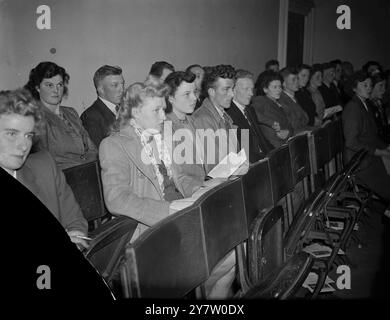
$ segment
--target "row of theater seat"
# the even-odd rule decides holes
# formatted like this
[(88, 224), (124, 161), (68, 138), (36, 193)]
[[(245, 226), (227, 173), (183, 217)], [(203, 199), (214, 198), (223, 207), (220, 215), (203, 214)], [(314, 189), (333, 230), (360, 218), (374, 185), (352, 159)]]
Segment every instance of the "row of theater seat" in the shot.
[[(136, 221), (125, 217), (117, 217), (102, 224), (91, 232), (94, 239), (86, 256), (109, 283), (117, 297), (181, 298), (196, 293), (196, 298), (202, 298), (202, 290), (194, 290), (201, 288), (217, 264), (232, 250), (236, 250), (237, 276), (240, 290), (236, 293), (236, 298), (289, 298), (295, 296), (310, 272), (318, 274), (317, 285), (310, 296), (314, 298), (319, 294), (327, 275), (338, 258), (339, 249), (345, 251), (354, 227), (359, 220), (369, 197), (366, 193), (357, 190), (353, 174), (365, 153), (361, 151), (345, 167), (342, 160), (343, 140), (341, 121), (337, 120), (310, 133), (296, 136), (286, 144), (268, 154), (267, 158), (253, 164), (244, 176), (235, 177), (204, 194), (190, 206), (168, 217), (145, 232), (132, 244), (128, 243), (136, 226)], [(98, 164), (94, 163), (81, 168), (64, 171), (68, 182), (73, 189), (87, 219), (101, 219), (106, 216), (102, 195)], [(314, 241), (325, 244), (332, 249), (330, 255), (323, 258), (316, 258), (302, 250)], [(302, 186), (304, 197), (297, 202), (293, 195), (297, 186)], [(334, 220), (343, 222), (342, 230), (333, 230), (328, 223)], [(90, 189), (89, 184), (93, 184), (96, 189)]]

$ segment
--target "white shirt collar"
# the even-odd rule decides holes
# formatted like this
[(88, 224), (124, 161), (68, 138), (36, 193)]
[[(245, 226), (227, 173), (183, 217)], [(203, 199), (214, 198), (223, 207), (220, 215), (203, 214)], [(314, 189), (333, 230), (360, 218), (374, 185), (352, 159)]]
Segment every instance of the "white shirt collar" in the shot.
[(368, 110), (368, 109), (367, 105), (363, 99), (358, 95), (356, 96), (360, 99), (364, 106), (366, 110), (367, 112)]
[(101, 100), (113, 113), (114, 114), (116, 115), (117, 114), (116, 109), (116, 105), (109, 101), (99, 96), (99, 100), (100, 98)]
[(290, 93), (286, 90), (284, 90), (284, 93), (288, 96), (295, 102), (296, 102), (295, 96)]
[(223, 118), (224, 112), (221, 108), (219, 108), (212, 103), (212, 104), (217, 111), (221, 118)]
[(238, 102), (234, 99), (233, 100), (233, 101), (235, 104), (244, 115), (245, 115), (245, 110), (246, 106), (244, 106)]
[(16, 179), (17, 179), (17, 171), (16, 170), (12, 170), (12, 173), (8, 170), (4, 168), (3, 168), (7, 173), (11, 175)]

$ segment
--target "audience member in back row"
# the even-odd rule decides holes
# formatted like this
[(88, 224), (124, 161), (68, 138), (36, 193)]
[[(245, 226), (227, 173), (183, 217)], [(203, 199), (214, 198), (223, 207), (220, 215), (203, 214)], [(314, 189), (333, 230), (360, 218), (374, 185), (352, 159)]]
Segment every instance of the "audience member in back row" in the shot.
[[(390, 203), (390, 176), (385, 170), (384, 162), (390, 162), (390, 146), (380, 139), (377, 134), (377, 129), (373, 115), (368, 105), (368, 101), (371, 91), (371, 80), (366, 72), (359, 71), (351, 77), (351, 86), (355, 94), (352, 99), (345, 107), (342, 116), (344, 136), (345, 138), (345, 160), (349, 161), (355, 153), (362, 149), (368, 150), (369, 154), (363, 161), (357, 172), (357, 177), (371, 189)], [(390, 214), (389, 209), (386, 213)]]
[(34, 151), (41, 150), (48, 150), (51, 154), (60, 168), (64, 169), (95, 160), (97, 159), (97, 149), (83, 126), (76, 110), (70, 107), (61, 106), (61, 102), (63, 98), (67, 93), (67, 85), (69, 80), (69, 76), (63, 68), (51, 62), (42, 62), (32, 69), (29, 76), (29, 80), (25, 87), (31, 92), (33, 96), (39, 103), (43, 112), (43, 126), (36, 143), (34, 147)]
[(362, 68), (362, 71), (367, 72), (369, 76), (372, 76), (378, 73), (381, 73), (382, 71), (382, 67), (379, 62), (375, 61), (369, 61), (365, 63)]
[[(172, 136), (179, 133), (180, 140), (173, 139), (172, 144), (173, 150), (171, 159), (177, 163), (178, 173), (178, 184), (182, 186), (184, 196), (189, 197), (204, 184), (205, 176), (205, 171), (203, 165), (202, 148), (199, 139), (196, 139), (196, 134), (193, 119), (189, 116), (194, 110), (197, 99), (196, 94), (196, 86), (195, 82), (196, 76), (190, 71), (179, 71), (171, 73), (164, 82), (170, 87), (170, 92), (167, 98), (167, 109), (170, 111), (166, 113), (166, 117), (165, 126), (169, 123), (172, 125)], [(183, 129), (179, 132), (176, 132), (180, 129)]]
[(277, 60), (273, 59), (268, 61), (267, 61), (265, 65), (265, 69), (266, 71), (270, 71), (279, 72), (279, 62)]
[(262, 95), (255, 97), (252, 101), (252, 106), (257, 116), (258, 125), (259, 125), (267, 140), (276, 148), (286, 142), (288, 138), (294, 135), (294, 131), (281, 104), (278, 101), (282, 91), (282, 79), (280, 75), (272, 71), (266, 71), (259, 75), (258, 82), (259, 80), (259, 87), (263, 91)]
[(292, 68), (286, 68), (282, 69), (280, 73), (283, 79), (283, 90), (280, 97), (279, 102), (284, 110), (294, 130), (294, 134), (310, 129), (308, 125), (309, 119), (306, 113), (298, 103), (295, 97), (295, 93), (299, 90), (298, 83), (298, 79), (296, 71)]
[(99, 155), (105, 203), (109, 211), (114, 215), (124, 215), (129, 216), (139, 222), (137, 229), (134, 234), (133, 240), (139, 236), (144, 230), (166, 217), (170, 212), (170, 203), (176, 199), (183, 198), (184, 192), (179, 183), (175, 163), (171, 161), (168, 148), (162, 142), (161, 132), (165, 115), (164, 110), (166, 106), (165, 98), (169, 89), (167, 85), (163, 84), (156, 85), (136, 83), (129, 86), (125, 93), (122, 105), (119, 110), (118, 117), (114, 125), (114, 131), (106, 138), (102, 140), (99, 149)]
[(316, 109), (316, 105), (313, 100), (311, 93), (307, 87), (309, 80), (310, 72), (311, 68), (307, 65), (303, 64), (298, 66), (297, 70), (298, 74), (298, 82), (299, 90), (295, 94), (296, 99), (298, 103), (306, 113), (308, 117), (308, 125), (313, 127), (315, 126), (319, 126), (321, 123), (317, 115)]
[[(207, 175), (229, 152), (237, 152), (238, 148), (236, 133), (228, 132), (237, 128), (226, 111), (230, 106), (233, 96), (233, 92), (235, 71), (233, 67), (228, 65), (219, 65), (211, 68), (209, 72), (206, 72), (203, 84), (203, 91), (207, 96), (204, 100), (201, 107), (194, 112), (192, 116), (194, 120), (195, 129), (201, 129), (205, 130), (205, 140), (203, 153), (204, 158), (205, 171)], [(207, 129), (211, 129), (215, 135), (207, 135)], [(214, 148), (206, 147), (210, 142)], [(215, 139), (220, 133), (219, 139)]]
[(317, 124), (321, 124), (323, 120), (325, 107), (325, 103), (323, 99), (322, 95), (318, 89), (322, 84), (322, 68), (320, 64), (314, 64), (310, 70), (309, 81), (308, 89), (312, 96), (312, 98), (316, 106), (317, 122)]
[(0, 92), (0, 167), (10, 174), (32, 192), (50, 211), (66, 230), (72, 242), (87, 248), (88, 244), (78, 236), (86, 236), (88, 227), (70, 187), (67, 185), (64, 174), (57, 167), (53, 159), (49, 153), (45, 151), (38, 152), (30, 154), (34, 133), (39, 129), (42, 113), (33, 98), (27, 90), (17, 90), (6, 92)]
[(89, 108), (84, 111), (80, 117), (85, 128), (89, 134), (96, 147), (98, 148), (102, 139), (108, 135), (114, 122), (115, 121), (124, 90), (124, 80), (122, 74), (122, 69), (119, 67), (104, 65), (97, 70), (94, 75), (93, 80), (96, 91), (98, 97), (94, 103)]
[(341, 104), (338, 91), (335, 84), (334, 85), (335, 73), (335, 68), (333, 64), (331, 63), (324, 63), (322, 66), (323, 75), (322, 80), (322, 84), (318, 89), (320, 92), (322, 96), (325, 103), (325, 108), (333, 107), (334, 106), (339, 105)]
[(387, 143), (390, 143), (390, 126), (383, 101), (384, 96), (386, 87), (386, 80), (383, 73), (377, 73), (370, 77), (372, 81), (372, 90), (370, 98), (370, 104), (372, 108), (378, 130), (378, 134), (381, 139)]
[(175, 71), (175, 70), (174, 66), (169, 63), (165, 61), (157, 61), (152, 65), (147, 78), (145, 82), (148, 83), (157, 85), (159, 83), (163, 83), (168, 75), (173, 72)]
[(196, 103), (195, 110), (199, 108), (201, 105), (204, 99), (204, 97), (202, 93), (202, 85), (204, 77), (205, 72), (203, 68), (199, 65), (198, 64), (194, 64), (187, 67), (186, 71), (189, 71), (195, 74), (196, 78), (195, 77), (196, 96), (197, 98)]
[(242, 130), (247, 130), (249, 137), (249, 150), (245, 150), (247, 157), (249, 154), (249, 162), (253, 163), (265, 157), (267, 153), (273, 149), (273, 146), (267, 140), (261, 131), (257, 124), (257, 119), (252, 107), (250, 107), (250, 104), (253, 93), (254, 85), (253, 74), (245, 70), (237, 70), (235, 77), (235, 85), (233, 90), (234, 96), (232, 100), (230, 108), (226, 111), (233, 121), (233, 124), (238, 127), (237, 135), (238, 141), (241, 141), (241, 134)]

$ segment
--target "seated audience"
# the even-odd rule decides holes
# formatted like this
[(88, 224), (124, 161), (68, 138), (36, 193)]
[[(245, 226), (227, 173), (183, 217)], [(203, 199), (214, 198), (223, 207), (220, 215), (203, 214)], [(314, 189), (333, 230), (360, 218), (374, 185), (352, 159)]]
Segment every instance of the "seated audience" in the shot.
[(333, 65), (335, 73), (335, 74), (333, 82), (335, 85), (340, 95), (341, 92), (340, 83), (340, 82), (342, 74), (342, 63), (340, 59), (336, 59), (329, 62)]
[(175, 71), (175, 70), (174, 66), (169, 63), (165, 61), (158, 61), (152, 64), (149, 74), (145, 82), (148, 83), (157, 85), (159, 83), (163, 83), (168, 75), (173, 72)]
[(30, 91), (34, 98), (38, 101), (43, 113), (43, 123), (41, 131), (34, 146), (34, 151), (41, 150), (46, 150), (50, 152), (59, 167), (63, 169), (89, 162), (97, 159), (97, 149), (83, 126), (76, 110), (70, 107), (61, 106), (62, 99), (67, 93), (67, 87), (69, 80), (69, 76), (63, 68), (52, 62), (40, 62), (30, 73), (29, 80), (25, 87)]
[(340, 94), (340, 98), (342, 105), (345, 105), (352, 98), (353, 94), (349, 88), (348, 84), (349, 82), (350, 77), (353, 75), (354, 71), (353, 65), (348, 61), (343, 61), (342, 64), (342, 73), (340, 81), (340, 86), (342, 89)]
[(363, 65), (362, 70), (363, 71), (367, 73), (368, 73), (369, 76), (372, 76), (378, 73), (382, 72), (382, 67), (379, 62), (375, 61), (368, 61)]
[(15, 91), (0, 92), (0, 167), (11, 175), (32, 192), (50, 211), (67, 231), (71, 241), (82, 247), (88, 247), (88, 244), (80, 237), (87, 235), (88, 226), (76, 201), (71, 189), (66, 182), (65, 177), (62, 171), (58, 169), (53, 159), (49, 153), (45, 151), (37, 152), (30, 155), (30, 151), (34, 134), (38, 130), (42, 116), (41, 110), (27, 90), (13, 90)]
[(189, 71), (195, 74), (196, 78), (195, 77), (196, 96), (197, 98), (196, 103), (195, 110), (199, 108), (204, 100), (204, 96), (202, 94), (202, 84), (205, 72), (203, 68), (199, 65), (195, 64), (188, 67), (187, 67), (186, 71)]
[(171, 73), (164, 82), (170, 87), (170, 92), (167, 98), (167, 107), (170, 111), (166, 115), (166, 125), (169, 121), (172, 126), (172, 137), (180, 128), (183, 135), (180, 134), (181, 140), (173, 139), (173, 161), (177, 162), (178, 174), (177, 183), (182, 186), (184, 196), (189, 197), (204, 184), (205, 176), (205, 171), (203, 166), (202, 151), (202, 147), (197, 145), (196, 133), (192, 118), (189, 116), (194, 110), (197, 99), (196, 94), (195, 74), (189, 71), (184, 72), (179, 71)]
[(233, 90), (234, 96), (232, 100), (230, 108), (226, 111), (233, 121), (233, 124), (238, 127), (237, 134), (238, 141), (241, 141), (241, 132), (246, 129), (249, 136), (249, 145), (248, 143), (249, 150), (245, 150), (247, 157), (249, 154), (249, 162), (253, 163), (265, 157), (267, 153), (273, 149), (273, 146), (266, 139), (257, 124), (257, 120), (256, 115), (250, 105), (253, 94), (254, 85), (253, 74), (248, 71), (242, 70), (237, 70), (235, 78), (235, 85)]
[[(369, 152), (368, 156), (363, 160), (361, 165), (357, 172), (357, 178), (371, 189), (390, 203), (390, 176), (385, 170), (384, 162), (390, 162), (390, 146), (379, 138), (373, 114), (368, 106), (368, 102), (371, 92), (371, 80), (366, 72), (359, 71), (351, 77), (351, 87), (355, 94), (352, 99), (345, 107), (342, 116), (344, 136), (345, 138), (345, 160), (349, 161), (355, 153), (361, 149), (365, 149)], [(390, 214), (389, 209), (386, 214)]]
[[(237, 152), (238, 148), (236, 135), (229, 131), (236, 128), (232, 120), (226, 111), (230, 106), (233, 96), (233, 92), (235, 71), (233, 67), (228, 65), (220, 65), (212, 67), (210, 71), (205, 74), (205, 78), (203, 84), (203, 90), (207, 96), (204, 100), (201, 107), (194, 112), (192, 116), (194, 120), (195, 129), (203, 129), (205, 134), (202, 140), (203, 145), (205, 170), (207, 175), (229, 152)], [(209, 143), (212, 147), (208, 147)], [(217, 135), (220, 138), (216, 139)], [(212, 135), (206, 133), (213, 133)]]
[(265, 69), (266, 71), (270, 71), (279, 72), (279, 62), (277, 60), (273, 59), (268, 61), (267, 61), (265, 65)]
[(321, 125), (324, 116), (325, 104), (321, 93), (318, 89), (322, 84), (322, 68), (320, 64), (314, 64), (311, 69), (310, 71), (308, 89), (316, 106), (316, 112), (318, 120), (317, 121), (317, 125)]
[(128, 87), (125, 93), (124, 100), (119, 110), (117, 119), (114, 125), (114, 129), (110, 136), (102, 140), (99, 149), (99, 154), (105, 203), (112, 215), (126, 215), (140, 222), (134, 234), (133, 240), (139, 236), (144, 230), (167, 216), (170, 212), (170, 201), (183, 198), (184, 191), (178, 183), (175, 164), (171, 161), (168, 148), (162, 142), (161, 132), (165, 118), (165, 98), (169, 89), (167, 85), (161, 84), (157, 86), (134, 83)]
[(283, 79), (283, 90), (279, 99), (279, 102), (282, 106), (293, 128), (295, 133), (301, 132), (309, 129), (310, 127), (308, 126), (309, 118), (307, 114), (297, 102), (295, 95), (299, 88), (298, 84), (298, 80), (297, 73), (293, 68), (286, 68), (282, 69), (280, 73)]
[(341, 105), (339, 93), (334, 83), (335, 77), (335, 66), (331, 63), (324, 63), (322, 66), (323, 74), (322, 81), (322, 85), (317, 88), (321, 94), (325, 103), (325, 108), (334, 107), (332, 106)]
[(124, 89), (124, 80), (122, 74), (122, 69), (119, 67), (104, 65), (97, 70), (94, 75), (93, 80), (96, 91), (98, 97), (94, 103), (82, 113), (81, 118), (83, 125), (88, 132), (90, 137), (94, 143), (96, 147), (99, 147), (101, 140), (108, 135), (116, 117), (122, 97)]
[(311, 93), (307, 87), (308, 85), (311, 67), (307, 65), (303, 64), (297, 68), (298, 76), (298, 84), (299, 90), (295, 93), (295, 97), (298, 103), (306, 113), (308, 117), (308, 126), (319, 126), (321, 123), (317, 115), (316, 109), (316, 105), (313, 100)]
[(390, 143), (390, 125), (388, 119), (383, 101), (384, 96), (386, 87), (386, 80), (383, 73), (377, 73), (370, 77), (372, 82), (372, 90), (370, 98), (370, 105), (372, 108), (378, 130), (378, 134), (381, 139), (387, 143)]
[(261, 79), (260, 86), (264, 94), (256, 97), (252, 101), (252, 106), (257, 116), (258, 125), (259, 125), (267, 140), (276, 148), (286, 142), (288, 138), (294, 135), (294, 130), (282, 106), (278, 101), (282, 92), (282, 78), (278, 73), (271, 71), (266, 71), (259, 75), (259, 79)]

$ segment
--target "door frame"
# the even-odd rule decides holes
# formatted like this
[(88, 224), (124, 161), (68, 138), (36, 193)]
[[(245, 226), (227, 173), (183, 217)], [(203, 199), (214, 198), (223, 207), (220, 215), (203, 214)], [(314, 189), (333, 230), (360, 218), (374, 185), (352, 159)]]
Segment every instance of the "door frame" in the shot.
[(313, 49), (315, 12), (315, 6), (313, 0), (279, 0), (279, 19), (278, 42), (278, 60), (281, 68), (286, 67), (287, 55), (288, 24), (288, 15), (289, 11), (295, 12), (305, 16), (304, 37), (303, 59), (303, 63), (311, 65), (313, 62)]

